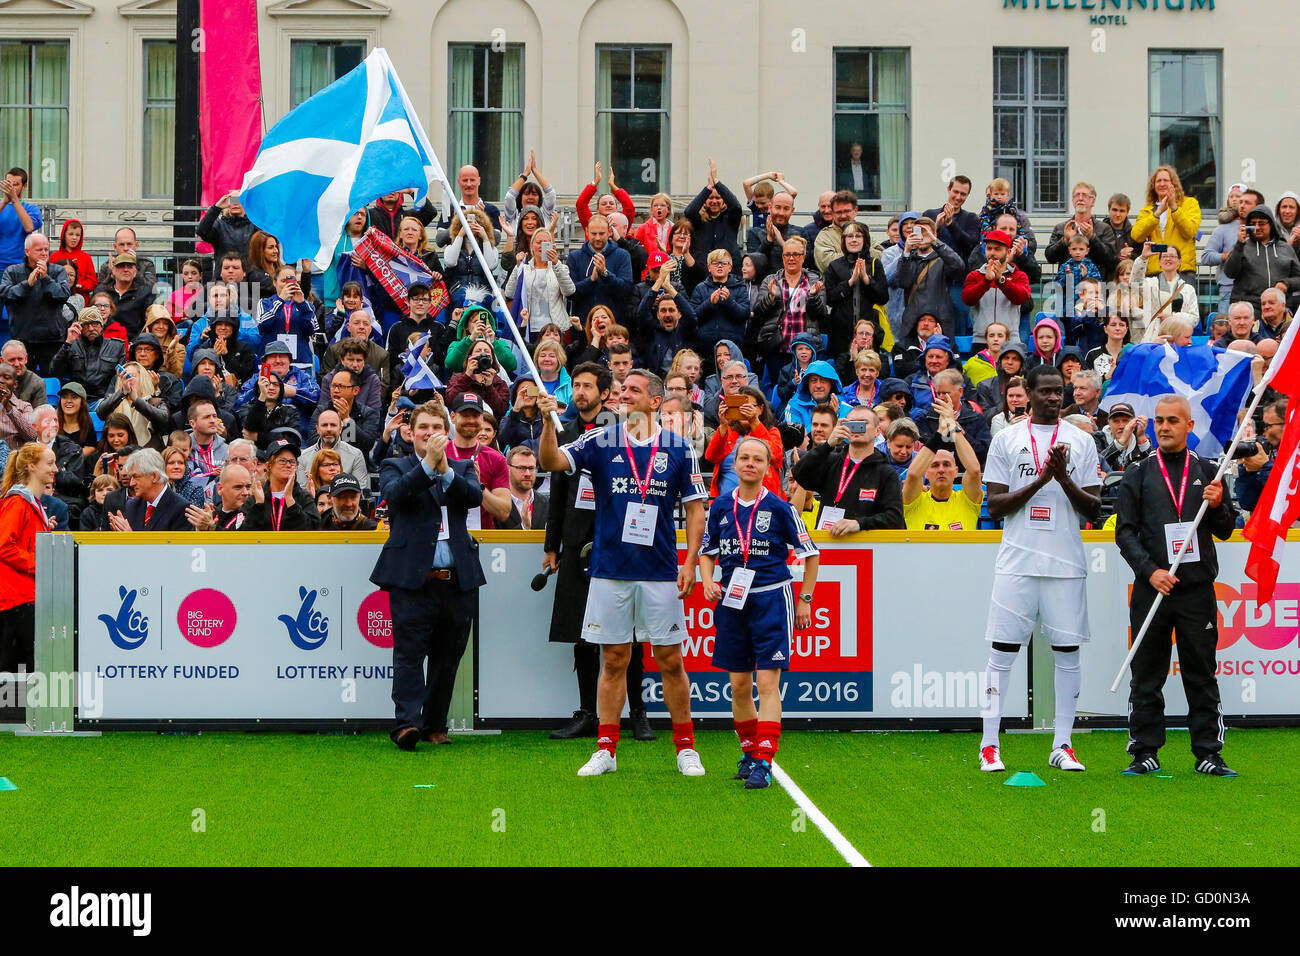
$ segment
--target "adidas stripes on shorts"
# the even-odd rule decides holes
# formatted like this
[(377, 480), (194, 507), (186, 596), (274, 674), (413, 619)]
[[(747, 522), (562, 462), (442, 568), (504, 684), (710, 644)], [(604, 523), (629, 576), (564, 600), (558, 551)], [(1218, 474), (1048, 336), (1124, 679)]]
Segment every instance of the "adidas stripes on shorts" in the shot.
[(714, 611), (716, 632), (712, 662), (714, 667), (730, 672), (743, 673), (759, 669), (789, 670), (794, 617), (793, 588), (788, 582), (769, 590), (751, 591), (742, 609), (729, 608), (719, 601)]
[(581, 636), (588, 643), (613, 645), (632, 643), (634, 634), (641, 643), (663, 646), (681, 644), (687, 635), (683, 604), (675, 581), (632, 581), (593, 577), (590, 582)]
[(1026, 645), (1031, 639), (1037, 622), (1040, 617), (1043, 631), (1051, 646), (1072, 646), (1091, 641), (1087, 607), (1086, 578), (1058, 578), (997, 573), (994, 578), (987, 623), (986, 639), (991, 642)]

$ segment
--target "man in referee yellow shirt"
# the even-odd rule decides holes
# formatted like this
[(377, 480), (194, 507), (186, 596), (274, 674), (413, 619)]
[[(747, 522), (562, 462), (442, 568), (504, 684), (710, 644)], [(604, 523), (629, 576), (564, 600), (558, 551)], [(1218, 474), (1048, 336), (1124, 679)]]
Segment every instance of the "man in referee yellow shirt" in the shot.
[[(910, 465), (902, 489), (904, 517), (908, 530), (960, 531), (977, 529), (983, 497), (982, 476), (977, 455), (957, 422), (957, 412), (946, 399), (936, 398), (934, 406), (939, 412), (940, 422), (936, 435), (920, 449)], [(965, 471), (960, 492), (954, 493), (958, 460)], [(925, 489), (923, 479), (928, 481), (929, 487)]]

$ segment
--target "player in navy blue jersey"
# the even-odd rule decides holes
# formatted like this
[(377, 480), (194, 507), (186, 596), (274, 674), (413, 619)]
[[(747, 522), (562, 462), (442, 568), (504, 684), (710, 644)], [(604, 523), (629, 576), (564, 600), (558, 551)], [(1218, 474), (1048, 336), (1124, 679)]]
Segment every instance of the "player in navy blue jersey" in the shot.
[[(713, 501), (699, 559), (705, 599), (718, 603), (714, 616), (716, 631), (713, 665), (729, 672), (734, 722), (743, 754), (734, 779), (744, 779), (747, 790), (770, 786), (772, 760), (779, 747), (781, 724), (780, 674), (790, 666), (792, 631), (807, 628), (818, 569), (819, 554), (798, 514), (788, 502), (763, 488), (763, 479), (771, 463), (771, 451), (764, 440), (743, 437), (733, 449), (739, 487)], [(805, 562), (804, 578), (796, 606), (788, 563), (790, 549)], [(752, 695), (756, 670), (760, 705), (755, 709)], [(722, 568), (722, 584), (713, 581), (715, 563)]]
[[(550, 413), (557, 407), (553, 396), (541, 395), (537, 402), (544, 419), (539, 448), (540, 465), (548, 470), (590, 474), (596, 500), (595, 534), (590, 564), (591, 579), (582, 633), (584, 640), (602, 645), (603, 665), (598, 688), (598, 750), (578, 772), (581, 777), (615, 771), (619, 721), (627, 696), (625, 677), (634, 638), (651, 645), (662, 676), (665, 703), (671, 716), (678, 770), (691, 777), (706, 773), (694, 748), (689, 685), (679, 648), (687, 633), (682, 601), (695, 587), (696, 564), (706, 518), (703, 503), (708, 497), (693, 448), (684, 438), (656, 424), (656, 414), (664, 393), (663, 381), (652, 372), (634, 368), (624, 380), (621, 400), (626, 410), (626, 422), (591, 431), (560, 449)], [(685, 505), (687, 549), (684, 565), (679, 568), (673, 514), (679, 500)]]

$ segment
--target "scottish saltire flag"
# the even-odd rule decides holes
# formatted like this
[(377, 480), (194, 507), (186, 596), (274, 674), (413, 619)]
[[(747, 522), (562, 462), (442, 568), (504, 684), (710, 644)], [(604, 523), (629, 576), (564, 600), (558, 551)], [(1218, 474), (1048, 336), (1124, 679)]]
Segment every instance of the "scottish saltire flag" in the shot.
[(1219, 457), (1233, 438), (1237, 425), (1237, 416), (1242, 410), (1251, 386), (1250, 355), (1207, 345), (1178, 347), (1167, 343), (1149, 343), (1132, 346), (1120, 359), (1100, 407), (1107, 410), (1120, 401), (1131, 404), (1137, 415), (1152, 418), (1158, 397), (1172, 393), (1184, 397), (1190, 405), (1194, 429), (1188, 440), (1189, 446), (1205, 457)]
[(404, 376), (403, 387), (411, 391), (423, 389), (443, 389), (444, 384), (430, 368), (421, 354), (430, 337), (426, 332), (412, 344), (402, 358), (402, 368)]
[(293, 262), (308, 257), (322, 271), (330, 265), (336, 245), (349, 215), (382, 195), (413, 187), (417, 190), (416, 203), (422, 202), (431, 184), (446, 179), (385, 50), (376, 48), (363, 63), (286, 115), (264, 136), (253, 167), (245, 174), (240, 199), (250, 220), (280, 239), (284, 261)]

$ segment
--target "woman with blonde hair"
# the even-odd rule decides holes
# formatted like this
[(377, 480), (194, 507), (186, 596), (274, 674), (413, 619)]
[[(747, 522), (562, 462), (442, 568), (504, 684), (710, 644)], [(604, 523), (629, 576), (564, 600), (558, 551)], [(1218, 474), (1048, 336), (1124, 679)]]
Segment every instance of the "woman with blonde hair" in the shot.
[(188, 475), (188, 454), (185, 449), (170, 444), (162, 453), (166, 475), (172, 489), (177, 494), (188, 504), (202, 509), (205, 503), (205, 488)]
[(160, 451), (164, 446), (163, 437), (169, 433), (170, 412), (162, 398), (157, 392), (153, 377), (139, 362), (132, 361), (124, 364), (117, 376), (115, 389), (98, 404), (97, 412), (106, 423), (110, 414), (119, 413), (128, 420), (140, 446)]
[(9, 456), (0, 487), (0, 671), (15, 672), (22, 666), (29, 671), (34, 669), (35, 534), (53, 530), (54, 522), (41, 504), (41, 496), (53, 493), (54, 480), (58, 470), (53, 450), (38, 441), (26, 444)]
[(617, 325), (617, 319), (613, 311), (606, 305), (596, 305), (591, 308), (581, 325), (576, 321), (578, 317), (572, 317), (573, 327), (571, 334), (571, 341), (566, 347), (567, 360), (566, 365), (570, 372), (578, 365), (587, 361), (598, 361), (604, 364), (604, 351), (607, 345), (606, 338), (609, 329)]
[(441, 277), (441, 262), (429, 243), (424, 223), (416, 217), (406, 216), (400, 220), (397, 232), (397, 243), (402, 249), (422, 262), (434, 275), (435, 280)]
[[(450, 230), (450, 242), (443, 248), (444, 278), (449, 290), (453, 292), (468, 285), (489, 286), (487, 277), (473, 251), (471, 244), (466, 241), (459, 215), (452, 220)], [(495, 247), (496, 237), (492, 222), (485, 211), (471, 207), (463, 210), (472, 232), (482, 250), (488, 269), (496, 271), (499, 261), (499, 255)]]
[[(1187, 283), (1194, 283), (1197, 265), (1196, 238), (1201, 226), (1201, 210), (1197, 199), (1185, 195), (1176, 170), (1167, 164), (1156, 168), (1148, 182), (1146, 192), (1146, 204), (1139, 213), (1131, 234), (1134, 241), (1169, 245), (1179, 252), (1179, 271)], [(1159, 259), (1148, 259), (1146, 274), (1153, 277), (1161, 271)]]
[(538, 384), (554, 397), (560, 405), (566, 406), (572, 402), (572, 380), (565, 366), (565, 354), (563, 348), (552, 339), (544, 339), (536, 345), (533, 356), (535, 364), (541, 376), (541, 380)]
[(547, 324), (568, 322), (567, 298), (577, 290), (567, 265), (560, 255), (553, 234), (548, 230), (540, 228), (532, 233), (528, 258), (513, 269), (504, 286), (504, 291), (514, 304), (522, 302), (519, 308), (519, 318), (528, 338), (534, 338)]
[(1147, 325), (1144, 342), (1166, 342), (1179, 346), (1188, 346), (1192, 344), (1192, 337), (1198, 322), (1198, 316), (1187, 313), (1175, 313), (1162, 316)]
[(687, 382), (689, 396), (696, 405), (701, 404), (703, 395), (700, 385), (700, 381), (702, 373), (702, 360), (699, 354), (690, 348), (683, 348), (675, 354), (667, 375), (679, 374), (683, 375)]

